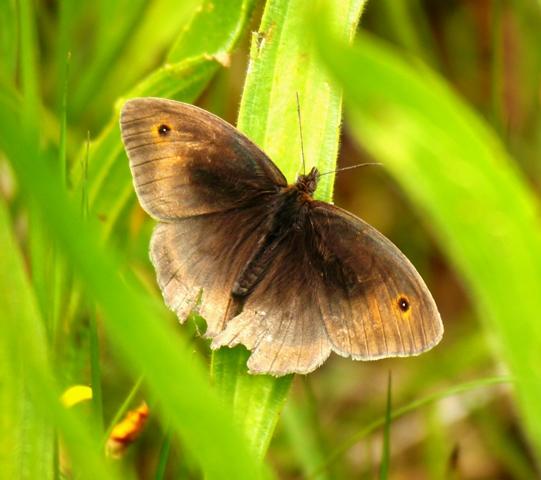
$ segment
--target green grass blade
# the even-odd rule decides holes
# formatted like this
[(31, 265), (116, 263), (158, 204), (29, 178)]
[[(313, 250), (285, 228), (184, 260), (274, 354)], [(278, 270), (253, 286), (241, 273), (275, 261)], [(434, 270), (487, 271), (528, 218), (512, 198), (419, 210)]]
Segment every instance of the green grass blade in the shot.
[[(38, 235), (38, 239), (41, 243), (41, 248), (45, 248), (48, 254), (47, 268), (43, 271), (48, 288), (46, 292), (47, 296), (44, 300), (49, 305), (46, 317), (50, 330), (54, 357), (55, 361), (59, 360), (64, 331), (60, 328), (64, 303), (69, 291), (69, 272), (67, 266), (55, 246), (51, 244), (50, 239)], [(66, 54), (63, 64), (63, 70), (62, 78), (63, 82), (59, 115), (60, 121), (60, 128), (58, 146), (57, 173), (63, 185), (66, 185), (67, 177), (67, 141), (68, 137), (67, 122), (68, 80), (70, 55)], [(31, 225), (34, 230), (41, 228), (37, 220)], [(33, 253), (38, 249), (34, 248)], [(63, 364), (60, 368), (66, 367)]]
[(392, 417), (392, 405), (391, 401), (392, 395), (392, 381), (391, 372), (389, 372), (388, 378), (387, 395), (387, 399), (385, 419), (383, 441), (382, 456), (379, 476), (380, 480), (387, 480), (389, 476), (390, 464), (390, 441)]
[(423, 213), (440, 245), (466, 283), (477, 310), (491, 336), (496, 339), (497, 350), (509, 367), (514, 377), (519, 409), (533, 447), (541, 459), (541, 418), (538, 414), (541, 395), (541, 364), (536, 357), (541, 348), (541, 323), (537, 320), (541, 309), (541, 226), (538, 213), (538, 205), (526, 183), (496, 137), (476, 115), (429, 69), (414, 69), (390, 50), (365, 35), (354, 48), (349, 48), (326, 35), (319, 35), (319, 46), (324, 59), (344, 87), (353, 113), (355, 132), (365, 147), (388, 167), (389, 172)]
[[(24, 378), (28, 373), (28, 363), (23, 361), (25, 347), (21, 340), (16, 340), (15, 329), (20, 317), (25, 319), (29, 314), (38, 319), (39, 332), (43, 333), (36, 304), (30, 305), (29, 285), (23, 271), (23, 264), (13, 237), (7, 206), (0, 196), (0, 251), (10, 253), (3, 256), (0, 265), (0, 315), (3, 331), (0, 337), (0, 440), (0, 478), (38, 478), (51, 479), (53, 471), (53, 432), (51, 426), (46, 423), (33, 404)], [(36, 352), (37, 356), (45, 356), (43, 348), (40, 353)], [(22, 292), (12, 291), (16, 287), (22, 288)]]
[(393, 36), (405, 50), (409, 54), (424, 60), (432, 65), (436, 64), (434, 52), (434, 43), (431, 36), (431, 31), (424, 16), (425, 14), (419, 0), (411, 0), (407, 2), (394, 2), (391, 0), (384, 0), (377, 5), (381, 10), (381, 16), (384, 21), (388, 23)]
[(2, 257), (0, 264), (0, 316), (2, 320), (3, 331), (0, 337), (0, 347), (2, 387), (0, 391), (0, 447), (0, 470), (2, 478), (33, 479), (53, 479), (53, 464), (54, 438), (52, 425), (58, 426), (61, 432), (74, 467), (81, 473), (80, 478), (118, 478), (105, 462), (97, 436), (93, 437), (76, 417), (60, 405), (58, 392), (53, 383), (48, 361), (49, 354), (43, 326), (29, 280), (25, 273), (23, 260), (12, 234), (6, 206), (0, 200), (0, 251), (10, 253)]
[[(22, 0), (17, 4), (19, 35), (19, 69), (21, 98), (20, 111), (24, 120), (23, 124), (29, 138), (36, 139), (38, 134), (38, 118), (40, 95), (37, 76), (38, 65), (34, 3), (30, 0)], [(51, 254), (44, 233), (36, 226), (37, 222), (31, 217), (29, 238), (31, 270), (35, 280), (36, 292), (42, 315), (51, 333), (53, 330), (51, 312), (46, 300), (49, 288), (47, 280), (51, 273)]]
[(113, 418), (110, 422), (104, 436), (104, 445), (109, 437), (113, 429), (120, 421), (128, 410), (140, 388), (142, 384), (144, 378), (142, 375), (135, 383), (121, 405), (118, 409)]
[(97, 427), (101, 434), (103, 431), (104, 426), (103, 421), (103, 404), (102, 381), (100, 358), (100, 350), (96, 312), (94, 307), (90, 306), (87, 310), (88, 311), (89, 331), (89, 350), (91, 377), (92, 397), (93, 410)]
[(188, 58), (203, 56), (213, 57), (222, 64), (227, 65), (228, 59), (240, 36), (244, 33), (246, 24), (256, 4), (256, 1), (223, 0), (219, 2), (207, 0), (202, 3), (197, 15), (193, 17), (191, 22), (184, 32), (179, 35), (175, 43), (169, 52), (167, 59), (168, 63), (177, 63)]
[[(74, 94), (72, 107), (75, 118), (83, 113), (94, 112), (105, 112), (117, 96), (121, 94), (154, 68), (156, 61), (185, 27), (193, 13), (205, 3), (201, 0), (165, 0), (145, 1), (116, 0), (112, 2), (104, 2), (100, 10), (99, 29), (95, 53), (92, 57), (92, 62)], [(105, 93), (97, 97), (94, 95), (97, 91)]]
[(14, 81), (15, 79), (17, 64), (18, 45), (17, 36), (17, 3), (13, 0), (4, 0), (0, 9), (0, 76), (4, 77), (4, 81)]
[(60, 123), (59, 154), (59, 171), (63, 183), (66, 184), (67, 176), (67, 155), (66, 151), (67, 139), (67, 112), (68, 92), (69, 70), (71, 56), (68, 52), (65, 59), (63, 75), (62, 76), (63, 80), (60, 110)]
[[(131, 75), (131, 71), (128, 67), (131, 59), (126, 53), (130, 46), (136, 30), (145, 23), (145, 10), (148, 4), (147, 0), (113, 0), (108, 2), (100, 1), (85, 7), (93, 9), (89, 13), (95, 15), (95, 23), (94, 34), (89, 42), (91, 54), (86, 56), (86, 63), (80, 66), (82, 71), (74, 89), (73, 101), (70, 107), (70, 113), (75, 120), (89, 109), (93, 111), (104, 111), (103, 104), (110, 106), (110, 102), (122, 91), (119, 86), (104, 88), (103, 82), (121, 62), (123, 68)], [(60, 20), (60, 28), (65, 17), (70, 16), (74, 21), (72, 10), (74, 10), (73, 2), (64, 2), (69, 5), (62, 5)], [(144, 56), (148, 60), (153, 59), (156, 52), (160, 52), (161, 45), (155, 50), (156, 45), (148, 40)], [(60, 39), (66, 43), (72, 39), (60, 29)], [(135, 70), (132, 74), (141, 75), (141, 71)], [(183, 19), (186, 13), (180, 11)], [(96, 91), (101, 94), (96, 96)], [(190, 2), (186, 2), (190, 8)]]
[[(92, 302), (87, 302), (86, 310), (88, 317), (89, 339), (89, 353), (93, 411), (101, 435), (104, 429), (103, 404), (102, 378), (100, 360), (100, 347), (97, 314), (96, 309)], [(87, 153), (83, 161), (82, 195), (81, 198), (81, 217), (85, 222), (88, 217), (89, 206), (88, 206), (87, 183), (88, 180), (87, 175), (88, 159), (90, 144), (90, 140), (87, 139)]]
[(165, 477), (165, 473), (170, 452), (172, 439), (172, 434), (170, 430), (167, 430), (164, 435), (162, 443), (160, 450), (156, 472), (154, 478), (156, 480), (163, 480)]
[(4, 149), (17, 176), (17, 180), (31, 207), (40, 213), (40, 218), (47, 218), (47, 227), (89, 295), (101, 308), (106, 319), (104, 323), (110, 341), (133, 373), (144, 372), (150, 392), (161, 400), (160, 406), (174, 429), (209, 479), (233, 478), (238, 479), (252, 479), (261, 476), (261, 467), (249, 450), (241, 435), (208, 383), (208, 376), (201, 365), (180, 338), (178, 329), (162, 305), (149, 297), (146, 292), (123, 268), (114, 251), (102, 249), (96, 222), (91, 218), (83, 222), (58, 178), (49, 167), (49, 160), (38, 154), (36, 145), (26, 141), (21, 132), (19, 119), (10, 117), (0, 104), (0, 147)]
[(21, 86), (23, 101), (26, 127), (33, 130), (35, 135), (37, 133), (36, 128), (40, 102), (40, 98), (37, 69), (38, 65), (36, 33), (35, 21), (33, 3), (31, 0), (21, 0), (18, 5), (19, 13), (20, 43), (20, 64)]
[[(392, 410), (390, 418), (393, 421), (408, 413), (443, 399), (479, 388), (512, 382), (510, 377), (498, 376), (500, 377), (489, 377), (457, 385), (442, 391), (436, 392), (420, 399), (418, 399), (401, 407)], [(319, 473), (325, 470), (332, 464), (338, 461), (350, 448), (373, 432), (385, 425), (387, 421), (387, 415), (375, 420), (343, 442), (330, 452), (324, 464), (320, 466), (309, 475), (310, 479), (316, 478)]]
[(212, 353), (211, 374), (215, 388), (219, 393), (223, 403), (229, 407), (233, 406), (233, 415), (236, 423), (242, 427), (249, 445), (258, 457), (263, 457), (266, 452), (292, 380), (294, 376), (290, 375), (278, 379), (266, 376), (252, 376), (247, 373), (246, 364), (249, 355), (245, 348), (237, 347), (233, 349), (224, 348)]
[[(299, 94), (307, 164), (307, 168), (316, 165), (322, 172), (335, 169), (341, 120), (341, 92), (329, 83), (329, 79), (316, 61), (311, 43), (305, 41), (305, 21), (308, 5), (305, 1), (269, 0), (266, 5), (259, 30), (252, 38), (249, 66), (238, 119), (238, 127), (266, 152), (281, 169), (290, 181), (294, 180), (301, 164), (296, 95)], [(212, 353), (212, 373), (218, 390), (224, 398), (232, 404), (237, 423), (241, 425), (255, 452), (260, 456), (265, 455), (293, 376), (276, 379), (266, 376), (251, 376), (246, 373), (246, 352), (243, 348), (230, 349), (224, 348)], [(336, 1), (336, 9), (333, 13), (336, 29), (344, 40), (349, 40), (357, 24), (364, 1)], [(333, 175), (326, 175), (321, 181), (317, 195), (329, 202), (332, 197)]]
[[(284, 408), (281, 419), (281, 428), (283, 428), (289, 444), (289, 448), (293, 451), (302, 469), (305, 477), (323, 463), (325, 457), (314, 431), (310, 424), (310, 411), (305, 402), (302, 404), (295, 402), (293, 398), (289, 398)], [(316, 480), (327, 480), (334, 477), (325, 471), (322, 471), (313, 478)]]
[[(307, 169), (315, 165), (323, 172), (333, 170), (336, 165), (341, 118), (341, 91), (331, 83), (327, 74), (318, 63), (312, 49), (310, 38), (305, 29), (305, 20), (309, 12), (310, 4), (298, 1), (275, 0), (267, 3), (259, 31), (253, 35), (249, 72), (247, 76), (238, 119), (238, 128), (245, 133), (269, 155), (290, 181), (294, 181), (301, 168), (299, 129), (297, 115), (296, 94), (299, 94)], [(355, 31), (365, 0), (347, 1), (336, 1), (330, 16), (334, 27), (344, 40), (349, 40)], [(316, 196), (327, 201), (332, 199), (334, 175), (322, 176)]]
[[(119, 84), (115, 91), (124, 91), (144, 74), (154, 67), (157, 53), (169, 50), (170, 46), (187, 26), (192, 16), (207, 5), (207, 0), (186, 0), (182, 2), (175, 0), (159, 0), (151, 2), (147, 2), (146, 9), (134, 33), (130, 37), (122, 57), (110, 73), (110, 85)], [(145, 51), (145, 55), (140, 54)]]

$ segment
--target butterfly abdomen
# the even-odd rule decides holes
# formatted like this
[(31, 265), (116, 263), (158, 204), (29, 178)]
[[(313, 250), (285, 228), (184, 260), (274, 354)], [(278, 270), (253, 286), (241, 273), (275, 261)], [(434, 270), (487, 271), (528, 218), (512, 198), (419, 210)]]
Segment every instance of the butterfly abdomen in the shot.
[(306, 204), (302, 199), (304, 194), (294, 187), (283, 190), (280, 201), (276, 202), (276, 206), (270, 213), (269, 227), (257, 249), (242, 269), (232, 289), (232, 296), (247, 297), (263, 277), (267, 269), (274, 259), (278, 250), (279, 245), (287, 238), (303, 230), (308, 208)]

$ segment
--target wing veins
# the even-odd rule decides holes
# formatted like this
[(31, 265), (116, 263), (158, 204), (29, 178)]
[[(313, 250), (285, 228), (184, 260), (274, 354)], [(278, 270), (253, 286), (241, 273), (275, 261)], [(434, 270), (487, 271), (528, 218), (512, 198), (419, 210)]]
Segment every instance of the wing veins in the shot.
[[(151, 180), (147, 182), (142, 183), (138, 183), (137, 186), (138, 188), (142, 187), (161, 181), (167, 180), (169, 179), (178, 177), (178, 174), (174, 173), (174, 174), (161, 177), (156, 177)], [(186, 184), (181, 184), (178, 186), (184, 185), (188, 185)]]
[[(282, 335), (280, 346), (279, 348), (275, 350), (275, 353), (272, 361), (269, 367), (269, 372), (270, 370), (271, 372), (275, 362), (285, 343), (289, 329), (293, 319), (293, 315), (289, 311), (288, 317), (288, 321), (285, 333), (287, 334)], [(280, 331), (284, 321), (284, 316), (282, 315), (278, 331)]]
[[(402, 335), (401, 327), (399, 323), (396, 315), (392, 315), (396, 328), (400, 338), (403, 352), (406, 352), (404, 341)], [(389, 293), (389, 289), (385, 285), (382, 278), (382, 284), (383, 282), (385, 294), (389, 305), (393, 305), (392, 304), (394, 300)], [(411, 341), (415, 343), (414, 337), (411, 328), (411, 326), (408, 321), (408, 327), (410, 335)], [(389, 281), (393, 283), (396, 291), (399, 291), (395, 282), (392, 276), (388, 276)], [(381, 278), (381, 273), (380, 276)]]
[(132, 162), (131, 167), (135, 168), (146, 165), (150, 163), (156, 162), (164, 160), (169, 160), (176, 157), (174, 156), (176, 155), (167, 155), (169, 156), (161, 157), (157, 157), (137, 163)]
[[(378, 314), (379, 323), (381, 327), (381, 329), (383, 333), (383, 336), (385, 347), (387, 357), (389, 355), (389, 351), (386, 334), (385, 333), (385, 329), (382, 314), (380, 307), (380, 305), (378, 301), (373, 302), (375, 303)], [(403, 340), (398, 323), (397, 324), (396, 318), (394, 318), (395, 324), (397, 328), (398, 333), (402, 346), (403, 351), (404, 349), (404, 344)], [(383, 284), (383, 281), (380, 274), (379, 277)]]

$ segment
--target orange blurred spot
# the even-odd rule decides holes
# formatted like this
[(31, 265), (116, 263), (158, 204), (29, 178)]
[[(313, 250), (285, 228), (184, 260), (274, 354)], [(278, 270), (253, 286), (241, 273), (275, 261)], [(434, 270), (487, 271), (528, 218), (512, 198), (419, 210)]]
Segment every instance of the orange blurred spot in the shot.
[(144, 428), (149, 414), (149, 410), (147, 405), (144, 401), (137, 409), (129, 411), (126, 415), (124, 419), (115, 425), (106, 443), (106, 451), (107, 455), (113, 458), (120, 458), (124, 453), (128, 446), (134, 442), (139, 436)]

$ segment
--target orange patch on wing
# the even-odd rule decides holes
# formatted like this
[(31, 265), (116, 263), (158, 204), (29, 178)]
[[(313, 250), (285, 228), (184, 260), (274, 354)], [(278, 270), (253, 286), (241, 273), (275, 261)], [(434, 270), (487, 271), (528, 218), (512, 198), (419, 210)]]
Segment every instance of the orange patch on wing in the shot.
[(395, 304), (400, 313), (403, 318), (407, 320), (410, 318), (412, 309), (411, 301), (405, 294), (401, 294), (397, 296)]
[[(161, 142), (165, 140), (169, 135), (172, 129), (171, 122), (170, 118), (162, 118), (161, 120), (153, 125), (151, 130), (152, 134), (152, 139), (156, 142)], [(165, 127), (166, 131), (163, 131), (163, 127)]]

